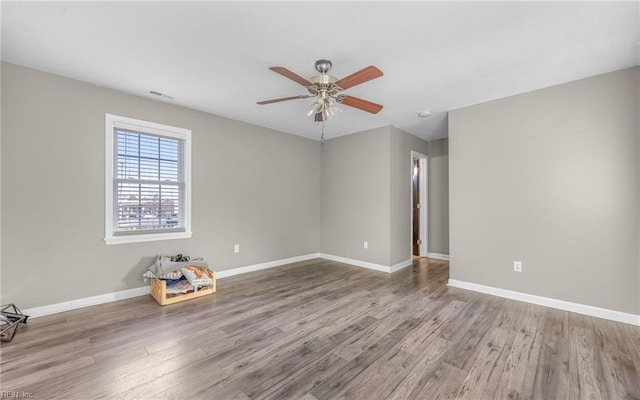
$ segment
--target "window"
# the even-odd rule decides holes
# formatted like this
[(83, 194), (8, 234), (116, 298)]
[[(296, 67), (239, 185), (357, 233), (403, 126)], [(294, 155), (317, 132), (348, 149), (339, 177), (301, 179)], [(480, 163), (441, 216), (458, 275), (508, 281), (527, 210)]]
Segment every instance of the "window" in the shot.
[(190, 176), (191, 130), (106, 114), (105, 118), (106, 150), (106, 192), (105, 243), (112, 244), (186, 238), (191, 237), (190, 204)]

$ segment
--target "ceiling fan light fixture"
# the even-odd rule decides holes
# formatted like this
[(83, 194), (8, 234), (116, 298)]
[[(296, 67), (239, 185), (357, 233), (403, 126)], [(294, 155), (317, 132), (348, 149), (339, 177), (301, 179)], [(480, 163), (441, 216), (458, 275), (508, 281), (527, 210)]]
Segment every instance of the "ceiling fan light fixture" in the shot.
[(334, 116), (341, 112), (340, 108), (336, 106), (336, 104), (330, 97), (322, 96), (312, 103), (308, 109), (307, 114), (309, 117), (313, 116), (315, 123), (329, 121)]
[(307, 116), (311, 117), (312, 116), (319, 112), (321, 110), (322, 106), (321, 102), (318, 100), (312, 103), (308, 109), (307, 114)]

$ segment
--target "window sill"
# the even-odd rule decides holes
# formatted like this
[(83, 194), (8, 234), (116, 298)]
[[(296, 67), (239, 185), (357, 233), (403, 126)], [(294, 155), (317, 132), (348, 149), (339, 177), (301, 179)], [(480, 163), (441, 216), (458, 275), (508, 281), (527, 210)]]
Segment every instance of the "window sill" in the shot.
[(104, 238), (105, 243), (108, 245), (120, 244), (133, 243), (153, 241), (166, 240), (183, 239), (187, 239), (192, 237), (192, 232), (173, 232), (169, 233), (143, 234), (136, 235), (132, 235), (109, 237)]

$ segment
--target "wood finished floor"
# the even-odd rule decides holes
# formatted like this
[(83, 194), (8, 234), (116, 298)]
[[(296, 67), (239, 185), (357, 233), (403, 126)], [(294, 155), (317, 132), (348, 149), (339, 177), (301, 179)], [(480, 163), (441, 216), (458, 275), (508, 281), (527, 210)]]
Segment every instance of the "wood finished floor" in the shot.
[(267, 399), (323, 400), (328, 399), (488, 399), (640, 399), (640, 328), (448, 287), (448, 262), (421, 258), (413, 267), (388, 275), (324, 260), (313, 260), (220, 280), (217, 294), (161, 308), (150, 295), (34, 319), (13, 340), (0, 348), (0, 390), (33, 393), (33, 399), (200, 399), (228, 400)]

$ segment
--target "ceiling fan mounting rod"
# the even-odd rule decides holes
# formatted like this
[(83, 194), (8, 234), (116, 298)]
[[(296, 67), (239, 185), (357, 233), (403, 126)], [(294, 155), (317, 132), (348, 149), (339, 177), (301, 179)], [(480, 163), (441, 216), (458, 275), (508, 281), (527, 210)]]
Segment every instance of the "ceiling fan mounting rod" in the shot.
[(316, 61), (314, 65), (316, 70), (321, 73), (324, 74), (328, 73), (328, 71), (330, 71), (332, 67), (332, 62), (329, 60), (323, 59), (321, 59)]

